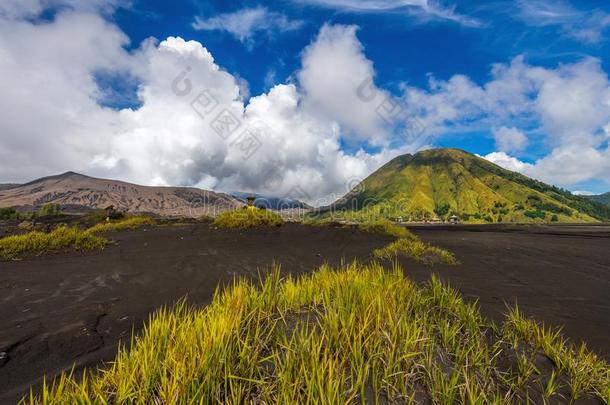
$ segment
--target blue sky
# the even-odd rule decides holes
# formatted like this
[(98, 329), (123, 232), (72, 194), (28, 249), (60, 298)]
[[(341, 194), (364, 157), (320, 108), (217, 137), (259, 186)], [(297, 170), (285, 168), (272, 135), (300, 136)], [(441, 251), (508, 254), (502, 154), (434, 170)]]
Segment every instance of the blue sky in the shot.
[[(217, 0), (149, 1), (35, 0), (31, 9), (14, 1), (0, 7), (0, 22), (7, 29), (13, 24), (35, 37), (42, 28), (69, 35), (61, 20), (94, 19), (102, 35), (111, 31), (114, 42), (104, 39), (99, 58), (88, 64), (74, 56), (90, 79), (88, 93), (102, 109), (91, 116), (117, 114), (115, 118), (99, 118), (106, 129), (95, 136), (109, 138), (110, 142), (75, 159), (76, 166), (67, 169), (114, 176), (150, 184), (184, 184), (221, 189), (240, 187), (260, 192), (261, 184), (247, 178), (253, 167), (238, 168), (227, 153), (221, 170), (211, 169), (205, 161), (218, 155), (207, 140), (189, 150), (176, 150), (159, 160), (165, 170), (151, 170), (122, 148), (135, 147), (125, 140), (125, 133), (137, 134), (147, 141), (161, 137), (148, 124), (136, 129), (133, 122), (142, 123), (145, 107), (152, 104), (145, 89), (155, 89), (151, 72), (166, 39), (174, 37), (185, 41), (170, 44), (194, 52), (188, 41), (208, 51), (217, 66), (240, 88), (241, 113), (246, 115), (252, 99), (285, 99), (274, 93), (293, 96), (302, 110), (293, 111), (301, 124), (306, 114), (312, 127), (324, 126), (327, 135), (317, 139), (318, 145), (329, 138), (338, 146), (334, 156), (280, 166), (286, 177), (328, 178), (331, 168), (335, 185), (319, 193), (306, 189), (311, 198), (339, 194), (347, 178), (364, 177), (390, 157), (424, 146), (458, 147), (476, 153), (506, 167), (576, 191), (603, 192), (610, 190), (609, 148), (610, 130), (610, 90), (607, 73), (610, 69), (610, 5), (603, 1), (524, 1), (338, 0), (221, 1)], [(383, 127), (347, 99), (327, 100), (345, 88), (328, 89), (344, 79), (340, 71), (332, 74), (333, 80), (321, 89), (325, 71), (336, 67), (349, 75), (368, 71), (374, 78), (374, 90), (404, 107), (410, 118), (420, 121), (427, 131), (426, 145), (410, 145), (394, 132), (404, 121)], [(41, 171), (64, 168), (59, 162), (48, 162), (22, 175), (46, 174)], [(97, 33), (90, 32), (92, 39), (73, 52), (86, 54)], [(78, 132), (64, 123), (57, 133)], [(326, 64), (336, 46), (338, 60)], [(275, 130), (283, 125), (271, 119), (267, 124)], [(71, 139), (63, 139), (67, 146), (79, 143)], [(8, 173), (6, 180), (24, 180)], [(144, 149), (157, 150), (159, 144), (147, 145)], [(199, 160), (197, 147), (207, 152)], [(379, 128), (383, 135), (365, 133)], [(7, 140), (6, 145), (16, 145), (18, 140)], [(168, 120), (174, 119), (180, 112), (172, 112)], [(287, 134), (277, 143), (287, 144)], [(61, 48), (62, 42), (50, 44)]]
[[(347, 9), (311, 5), (304, 1), (242, 1), (228, 2), (220, 0), (200, 1), (187, 0), (170, 2), (157, 0), (147, 1), (137, 0), (129, 7), (121, 8), (111, 17), (130, 38), (133, 49), (148, 37), (165, 38), (171, 35), (199, 41), (209, 49), (222, 66), (248, 80), (253, 94), (258, 94), (270, 89), (264, 79), (269, 71), (275, 72), (279, 81), (286, 78), (300, 67), (300, 52), (314, 39), (323, 23), (354, 25), (360, 26), (358, 38), (364, 45), (368, 57), (374, 62), (380, 86), (391, 88), (404, 81), (422, 86), (426, 84), (429, 72), (439, 79), (447, 79), (456, 74), (465, 74), (480, 85), (489, 79), (489, 69), (492, 64), (509, 60), (518, 55), (525, 55), (529, 62), (537, 65), (553, 67), (560, 63), (577, 61), (586, 55), (600, 58), (606, 71), (609, 67), (610, 46), (607, 40), (585, 41), (563, 32), (564, 24), (560, 22), (536, 27), (516, 16), (521, 13), (519, 3), (511, 1), (463, 1), (446, 4), (460, 14), (476, 19), (483, 26), (473, 27), (446, 20), (423, 21), (400, 8), (386, 12), (352, 12)], [(194, 16), (207, 18), (261, 6), (284, 15), (290, 19), (304, 22), (302, 28), (294, 31), (269, 36), (260, 32), (253, 37), (251, 48), (229, 33), (221, 31), (203, 31), (192, 28)], [(583, 15), (596, 10), (610, 14), (610, 6), (606, 1), (584, 1), (566, 3), (562, 6)], [(557, 1), (550, 4), (563, 4)]]

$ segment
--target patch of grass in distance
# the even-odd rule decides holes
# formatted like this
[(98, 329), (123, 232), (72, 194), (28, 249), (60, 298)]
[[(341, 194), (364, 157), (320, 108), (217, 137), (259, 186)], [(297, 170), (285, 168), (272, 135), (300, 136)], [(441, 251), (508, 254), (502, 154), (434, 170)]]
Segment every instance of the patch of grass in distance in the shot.
[(281, 216), (278, 214), (269, 210), (252, 207), (246, 207), (246, 208), (229, 211), (219, 215), (213, 223), (213, 226), (220, 228), (238, 228), (242, 229), (260, 227), (274, 227), (281, 226), (284, 222)]
[(108, 232), (125, 230), (130, 229), (136, 229), (146, 225), (155, 225), (155, 220), (150, 217), (146, 216), (134, 216), (123, 219), (107, 221), (108, 222), (101, 222), (88, 229), (86, 232), (93, 234), (103, 233)]
[(386, 219), (381, 219), (374, 221), (370, 222), (366, 222), (359, 225), (359, 229), (367, 232), (392, 236), (397, 238), (414, 239), (418, 238), (413, 234), (405, 227), (399, 226), (390, 221)]

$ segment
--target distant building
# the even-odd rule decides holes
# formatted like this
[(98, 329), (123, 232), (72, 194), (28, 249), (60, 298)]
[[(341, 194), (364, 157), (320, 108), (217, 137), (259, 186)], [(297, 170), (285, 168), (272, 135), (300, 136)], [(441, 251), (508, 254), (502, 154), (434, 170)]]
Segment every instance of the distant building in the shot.
[(454, 215), (452, 215), (449, 219), (452, 224), (456, 224), (460, 222), (460, 218), (458, 216)]

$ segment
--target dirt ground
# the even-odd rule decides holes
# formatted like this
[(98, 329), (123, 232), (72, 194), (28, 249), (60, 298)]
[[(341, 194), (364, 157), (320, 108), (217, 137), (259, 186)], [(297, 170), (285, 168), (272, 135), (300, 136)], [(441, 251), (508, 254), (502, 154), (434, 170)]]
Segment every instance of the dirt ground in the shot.
[[(170, 305), (186, 295), (192, 305), (204, 305), (210, 301), (217, 286), (228, 283), (236, 276), (254, 277), (269, 270), (274, 262), (281, 264), (283, 271), (295, 274), (311, 271), (326, 262), (336, 265), (343, 261), (370, 260), (372, 250), (390, 242), (391, 238), (363, 233), (355, 229), (287, 225), (281, 228), (238, 231), (212, 230), (205, 224), (161, 226), (109, 235), (118, 243), (101, 252), (71, 253), (42, 257), (35, 257), (16, 262), (0, 262), (0, 403), (13, 403), (33, 385), (39, 385), (43, 374), (53, 376), (75, 364), (79, 370), (114, 358), (119, 340), (128, 343), (132, 330), (138, 331), (153, 311), (163, 305)], [(517, 303), (526, 314), (556, 326), (563, 325), (565, 335), (578, 342), (582, 341), (610, 360), (610, 227), (559, 226), (549, 227), (447, 226), (419, 226), (412, 229), (425, 240), (453, 251), (463, 263), (457, 267), (436, 266), (432, 269), (404, 260), (405, 273), (419, 282), (425, 282), (433, 271), (460, 290), (469, 299), (478, 300), (484, 314), (500, 321), (506, 303)]]

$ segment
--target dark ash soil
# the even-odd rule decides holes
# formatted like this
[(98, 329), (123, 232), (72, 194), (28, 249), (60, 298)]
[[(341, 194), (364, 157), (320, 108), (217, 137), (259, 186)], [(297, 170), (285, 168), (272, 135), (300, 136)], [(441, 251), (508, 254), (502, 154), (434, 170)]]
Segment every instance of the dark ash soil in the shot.
[[(229, 283), (235, 276), (255, 277), (268, 270), (273, 262), (281, 263), (283, 271), (295, 274), (310, 271), (327, 262), (335, 265), (356, 259), (370, 260), (372, 250), (391, 242), (392, 238), (364, 233), (350, 228), (311, 227), (290, 225), (275, 229), (263, 229), (244, 232), (209, 229), (205, 224), (163, 226), (109, 235), (118, 243), (102, 252), (72, 253), (43, 257), (36, 257), (17, 262), (0, 262), (0, 403), (14, 403), (33, 385), (39, 385), (43, 374), (52, 376), (77, 364), (77, 371), (114, 358), (119, 340), (129, 343), (132, 330), (138, 331), (153, 311), (163, 305), (170, 305), (186, 295), (193, 305), (204, 305), (210, 301), (217, 285)], [(405, 272), (415, 280), (425, 282), (433, 271), (455, 286), (469, 299), (478, 299), (483, 313), (500, 321), (506, 304), (516, 302), (526, 314), (556, 326), (563, 325), (565, 335), (578, 342), (583, 341), (603, 356), (610, 360), (610, 227), (569, 227), (422, 226), (411, 228), (424, 240), (453, 251), (463, 263), (457, 267), (436, 266), (432, 269), (404, 260)]]

